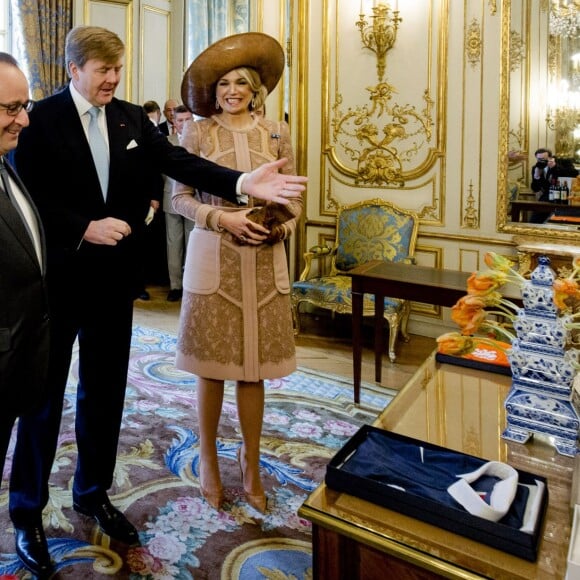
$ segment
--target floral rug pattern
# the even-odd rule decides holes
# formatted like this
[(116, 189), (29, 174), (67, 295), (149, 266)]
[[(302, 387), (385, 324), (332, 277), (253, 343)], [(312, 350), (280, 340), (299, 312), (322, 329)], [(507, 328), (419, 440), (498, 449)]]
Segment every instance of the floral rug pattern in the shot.
[[(310, 523), (298, 517), (297, 510), (311, 491), (323, 480), (327, 462), (362, 423), (370, 423), (395, 395), (383, 387), (363, 385), (360, 406), (354, 406), (351, 381), (301, 369), (282, 379), (266, 381), (266, 403), (261, 453), (262, 475), (268, 498), (267, 514), (261, 514), (245, 502), (235, 453), (241, 442), (233, 385), (227, 385), (219, 431), (218, 450), (226, 501), (221, 511), (213, 509), (199, 496), (195, 377), (174, 368), (173, 361), (176, 338), (162, 332), (134, 326), (125, 410), (114, 485), (109, 496), (139, 529), (141, 546), (128, 549), (104, 536), (92, 522), (72, 510), (71, 486), (76, 454), (74, 424), (76, 365), (71, 368), (58, 450), (51, 479), (50, 501), (44, 513), (44, 523), (58, 578), (115, 578), (165, 580), (289, 578), (311, 579)], [(7, 493), (11, 446), (0, 491), (0, 574), (14, 574), (16, 578), (31, 578), (21, 567), (14, 551), (12, 528), (7, 512)]]

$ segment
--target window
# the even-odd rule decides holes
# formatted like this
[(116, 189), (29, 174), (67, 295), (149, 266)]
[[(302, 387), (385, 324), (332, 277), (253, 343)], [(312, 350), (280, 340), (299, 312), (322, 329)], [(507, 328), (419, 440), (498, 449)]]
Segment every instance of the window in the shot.
[(0, 0), (0, 51), (7, 52), (11, 52), (10, 49), (9, 20), (9, 0)]

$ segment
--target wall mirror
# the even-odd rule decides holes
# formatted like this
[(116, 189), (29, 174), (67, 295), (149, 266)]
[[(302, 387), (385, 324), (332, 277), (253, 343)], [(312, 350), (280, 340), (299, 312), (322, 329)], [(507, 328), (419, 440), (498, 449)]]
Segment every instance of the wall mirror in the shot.
[[(520, 210), (525, 202), (535, 202), (535, 197), (530, 190), (531, 169), (534, 163), (534, 151), (540, 147), (548, 147), (559, 157), (580, 162), (580, 92), (580, 0), (502, 0), (501, 23), (500, 124), (499, 140), (497, 225), (500, 232), (549, 238), (561, 238), (573, 243), (580, 243), (580, 224), (531, 224), (532, 209)], [(521, 157), (514, 157), (513, 152), (522, 152)]]

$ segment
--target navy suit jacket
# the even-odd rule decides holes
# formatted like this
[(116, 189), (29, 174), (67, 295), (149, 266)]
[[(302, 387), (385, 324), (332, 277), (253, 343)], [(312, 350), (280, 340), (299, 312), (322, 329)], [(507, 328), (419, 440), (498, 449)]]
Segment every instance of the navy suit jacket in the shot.
[(169, 134), (169, 125), (168, 121), (164, 121), (161, 123), (159, 123), (158, 128), (164, 135), (168, 136)]
[(39, 225), (42, 254), (42, 269), (31, 241), (20, 216), (4, 192), (0, 192), (0, 393), (3, 417), (20, 414), (39, 404), (46, 377), (49, 343), (48, 305), (44, 272), (46, 271), (44, 236), (38, 213), (23, 184), (7, 165), (10, 173), (34, 211)]
[[(74, 288), (80, 277), (91, 280), (91, 284), (108, 287), (113, 279), (118, 290), (124, 287), (133, 293), (140, 277), (138, 252), (142, 252), (141, 237), (151, 197), (151, 182), (162, 173), (203, 190), (212, 192), (236, 203), (235, 186), (240, 172), (219, 167), (169, 143), (167, 139), (151, 122), (141, 107), (116, 99), (106, 106), (106, 111), (110, 156), (109, 184), (106, 203), (103, 198), (88, 142), (68, 86), (62, 91), (37, 103), (30, 114), (30, 125), (21, 132), (15, 158), (17, 170), (37, 205), (43, 220), (47, 238), (49, 282), (51, 292)], [(128, 222), (133, 233), (115, 246), (90, 244), (82, 239), (90, 221), (112, 216)]]

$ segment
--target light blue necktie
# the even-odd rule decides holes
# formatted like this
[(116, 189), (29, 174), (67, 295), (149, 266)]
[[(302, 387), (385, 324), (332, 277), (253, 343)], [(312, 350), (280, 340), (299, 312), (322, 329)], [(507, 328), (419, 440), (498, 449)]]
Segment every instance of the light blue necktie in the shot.
[(98, 118), (101, 111), (99, 108), (93, 106), (88, 111), (90, 118), (88, 130), (89, 143), (100, 183), (104, 199), (106, 200), (107, 195), (109, 172), (109, 167), (108, 150), (107, 145), (98, 125)]

